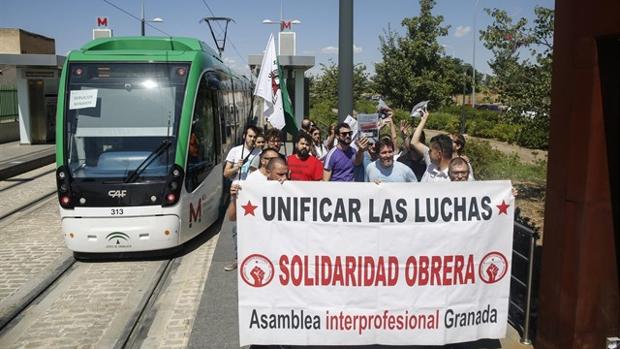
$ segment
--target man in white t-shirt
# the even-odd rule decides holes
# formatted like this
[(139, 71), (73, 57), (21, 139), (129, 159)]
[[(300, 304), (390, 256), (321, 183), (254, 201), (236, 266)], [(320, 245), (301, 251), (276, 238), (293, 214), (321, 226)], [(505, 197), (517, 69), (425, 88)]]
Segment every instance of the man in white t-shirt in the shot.
[(427, 166), (426, 170), (420, 182), (449, 182), (450, 178), (448, 174), (448, 170), (453, 151), (451, 138), (447, 135), (437, 135), (430, 139), (430, 147), (428, 147), (420, 141), (420, 138), (429, 114), (426, 110), (424, 110), (420, 121), (411, 139), (411, 146), (420, 154), (424, 156), (424, 160)]
[(226, 162), (223, 174), (226, 179), (237, 179), (243, 180), (248, 176), (250, 165), (253, 159), (260, 154), (260, 149), (255, 147), (255, 141), (259, 130), (254, 126), (247, 126), (243, 134), (244, 144), (235, 147), (230, 150), (226, 158)]
[[(239, 187), (241, 183), (246, 183), (249, 185), (267, 181), (268, 179), (269, 173), (267, 169), (267, 165), (271, 159), (283, 157), (276, 151), (270, 148), (269, 148), (263, 150), (259, 157), (260, 157), (260, 167), (256, 170), (250, 173), (244, 181), (235, 180), (231, 186), (231, 197), (234, 199), (230, 201), (228, 211), (229, 219), (232, 224), (232, 233), (235, 250), (235, 256), (237, 252), (236, 238), (237, 234), (236, 226), (235, 207), (234, 197), (236, 194), (236, 188), (233, 196), (233, 188)], [(236, 257), (235, 260), (229, 265), (224, 268), (225, 271), (229, 271), (236, 270), (237, 265)]]
[(267, 148), (262, 151), (259, 157), (260, 165), (257, 170), (252, 172), (247, 176), (246, 180), (247, 182), (260, 181), (266, 181), (268, 174), (267, 169), (267, 165), (271, 159), (282, 157), (277, 151), (271, 148)]

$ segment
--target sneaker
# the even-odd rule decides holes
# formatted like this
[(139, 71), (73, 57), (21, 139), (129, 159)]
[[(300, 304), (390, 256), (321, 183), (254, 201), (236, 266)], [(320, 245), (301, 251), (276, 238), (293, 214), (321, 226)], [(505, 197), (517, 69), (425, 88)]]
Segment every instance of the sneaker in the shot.
[(235, 260), (234, 262), (224, 268), (225, 271), (232, 271), (236, 269), (237, 269), (237, 263)]

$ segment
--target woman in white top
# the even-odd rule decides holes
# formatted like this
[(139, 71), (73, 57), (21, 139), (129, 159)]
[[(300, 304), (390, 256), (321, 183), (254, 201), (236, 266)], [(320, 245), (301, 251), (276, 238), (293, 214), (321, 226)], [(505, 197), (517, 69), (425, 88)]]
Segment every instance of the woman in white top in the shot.
[(313, 142), (314, 144), (312, 154), (320, 160), (323, 161), (328, 152), (328, 150), (324, 143), (323, 142), (322, 143), (320, 130), (317, 128), (311, 128), (310, 131), (310, 135), (312, 136)]

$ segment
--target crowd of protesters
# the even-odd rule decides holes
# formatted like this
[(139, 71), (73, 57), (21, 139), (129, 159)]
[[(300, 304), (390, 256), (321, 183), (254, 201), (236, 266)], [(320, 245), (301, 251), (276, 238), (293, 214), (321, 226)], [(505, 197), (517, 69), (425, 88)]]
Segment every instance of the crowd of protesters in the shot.
[[(330, 125), (324, 140), (320, 130), (308, 117), (303, 120), (298, 135), (294, 137), (292, 154), (287, 155), (285, 146), (282, 154), (283, 133), (273, 127), (265, 132), (256, 126), (248, 126), (243, 134), (243, 144), (233, 148), (226, 158), (224, 177), (234, 181), (230, 190), (232, 200), (228, 212), (229, 220), (235, 221), (235, 210), (234, 201), (243, 184), (237, 180), (249, 182), (272, 180), (363, 182), (421, 182), (470, 181), (474, 180), (473, 171), (469, 158), (464, 155), (465, 139), (461, 134), (440, 134), (431, 138), (427, 146), (424, 129), (430, 113), (423, 111), (420, 120), (415, 130), (405, 122), (400, 122), (400, 137), (398, 137), (392, 111), (388, 108), (381, 110), (384, 115), (377, 125), (379, 131), (385, 127), (389, 127), (389, 135), (373, 138), (369, 138), (358, 132), (357, 113), (353, 112), (348, 122)], [(225, 267), (226, 271), (235, 270), (238, 264), (235, 262)], [(236, 252), (236, 227), (233, 222), (233, 238)]]

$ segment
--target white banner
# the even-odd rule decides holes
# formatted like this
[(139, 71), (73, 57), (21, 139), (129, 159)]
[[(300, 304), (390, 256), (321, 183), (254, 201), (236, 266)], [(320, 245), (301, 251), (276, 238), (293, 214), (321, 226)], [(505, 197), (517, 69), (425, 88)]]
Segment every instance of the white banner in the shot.
[(343, 345), (383, 344), (388, 345), (437, 345), (506, 336), (514, 210), (510, 181), (489, 181), (442, 183), (366, 183), (276, 182), (270, 181), (253, 186), (243, 183), (237, 203), (239, 262), (239, 322), (240, 344)]

